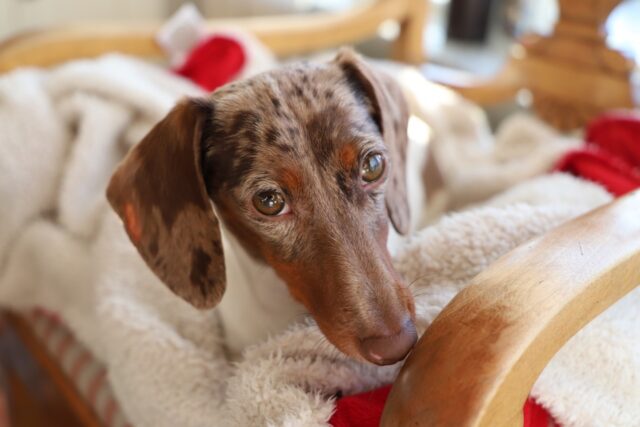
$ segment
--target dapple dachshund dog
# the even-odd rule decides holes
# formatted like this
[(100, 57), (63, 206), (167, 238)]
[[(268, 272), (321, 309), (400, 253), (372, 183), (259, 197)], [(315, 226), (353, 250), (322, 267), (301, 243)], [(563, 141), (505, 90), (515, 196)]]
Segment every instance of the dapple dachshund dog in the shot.
[[(147, 264), (172, 291), (197, 308), (206, 309), (219, 305), (226, 342), (234, 352), (282, 329), (303, 312), (311, 315), (328, 340), (347, 355), (381, 365), (402, 361), (417, 340), (413, 296), (402, 276), (394, 268), (387, 244), (391, 224), (398, 234), (405, 234), (411, 225), (407, 186), (407, 172), (409, 108), (396, 81), (372, 67), (350, 49), (342, 49), (333, 60), (322, 64), (298, 63), (226, 85), (205, 98), (183, 100), (124, 158), (112, 178), (106, 193), (111, 204), (123, 221), (128, 235)], [(223, 300), (227, 282), (230, 288)]]

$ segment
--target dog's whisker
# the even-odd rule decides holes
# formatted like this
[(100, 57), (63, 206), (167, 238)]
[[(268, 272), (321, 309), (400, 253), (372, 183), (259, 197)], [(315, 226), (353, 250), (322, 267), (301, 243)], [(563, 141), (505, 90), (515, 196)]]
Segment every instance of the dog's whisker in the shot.
[(427, 288), (421, 288), (412, 292), (413, 297), (415, 298), (430, 294), (431, 293), (431, 289)]
[(425, 291), (423, 292), (421, 292), (413, 294), (414, 298), (418, 298), (429, 294), (429, 292)]
[(294, 322), (297, 323), (301, 323), (305, 321), (309, 318), (309, 314), (307, 312), (304, 312), (300, 313), (294, 317)]
[(314, 354), (317, 354), (322, 352), (328, 343), (328, 341), (322, 336), (320, 336), (314, 343), (311, 347)]
[(429, 275), (428, 272), (427, 274), (421, 275), (411, 281), (410, 282), (405, 288), (406, 289), (412, 290), (413, 287), (420, 285), (419, 281), (423, 279)]

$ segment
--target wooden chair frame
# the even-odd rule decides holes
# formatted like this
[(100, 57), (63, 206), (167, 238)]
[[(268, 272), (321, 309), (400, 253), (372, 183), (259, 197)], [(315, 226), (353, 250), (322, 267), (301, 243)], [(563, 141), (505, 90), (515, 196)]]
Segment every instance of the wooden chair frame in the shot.
[[(522, 406), (533, 383), (549, 360), (565, 342), (589, 321), (640, 283), (640, 192), (636, 192), (573, 221), (507, 254), (483, 272), (443, 310), (423, 336), (403, 367), (390, 395), (382, 420), (383, 426), (514, 426), (522, 423)], [(380, 24), (389, 19), (400, 21), (401, 32), (394, 46), (395, 57), (406, 62), (419, 63), (425, 60), (421, 37), (427, 11), (425, 0), (378, 0), (369, 5), (345, 13), (210, 21), (210, 28), (232, 25), (251, 31), (279, 56), (305, 53), (365, 39), (375, 33)], [(49, 66), (68, 60), (116, 51), (147, 58), (159, 58), (163, 54), (153, 38), (158, 25), (120, 26), (71, 27), (16, 36), (0, 44), (0, 73), (22, 66)], [(507, 67), (509, 79), (459, 89), (472, 97), (491, 101), (493, 92), (502, 100), (532, 75)], [(597, 37), (577, 24), (563, 24), (555, 31), (593, 39)], [(604, 82), (599, 73), (585, 73), (581, 81), (601, 86)], [(18, 318), (10, 318), (32, 347), (34, 341)], [(608, 64), (624, 74), (627, 65), (614, 57)], [(90, 424), (95, 421), (75, 402), (73, 408)], [(596, 2), (618, 3), (613, 0), (590, 0)], [(60, 387), (71, 397), (66, 383)]]
[[(350, 43), (354, 43), (371, 37), (383, 22), (390, 20), (400, 23), (400, 33), (393, 46), (393, 57), (401, 61), (418, 64), (424, 60), (422, 33), (427, 13), (427, 3), (423, 0), (377, 0), (370, 4), (340, 13), (325, 13), (216, 20), (208, 21), (208, 28), (215, 29), (229, 27), (242, 28), (252, 33), (273, 52), (280, 57), (311, 52)], [(161, 58), (164, 53), (154, 38), (160, 24), (118, 25), (81, 25), (18, 35), (0, 43), (0, 73), (22, 66), (48, 66), (80, 57), (93, 57), (112, 51), (148, 58)]]
[(617, 108), (632, 108), (639, 103), (640, 99), (634, 99), (634, 92), (640, 94), (640, 90), (632, 82), (632, 73), (636, 65), (633, 60), (607, 46), (605, 24), (609, 15), (622, 0), (559, 0), (560, 15), (550, 36), (525, 35), (513, 46), (505, 64), (495, 76), (483, 79), (458, 73), (446, 75), (432, 73), (431, 78), (454, 89), (466, 97), (484, 105), (498, 104), (513, 99), (519, 91), (526, 90), (531, 96), (531, 108), (543, 119), (558, 129), (567, 130), (581, 128), (592, 118), (605, 111)]

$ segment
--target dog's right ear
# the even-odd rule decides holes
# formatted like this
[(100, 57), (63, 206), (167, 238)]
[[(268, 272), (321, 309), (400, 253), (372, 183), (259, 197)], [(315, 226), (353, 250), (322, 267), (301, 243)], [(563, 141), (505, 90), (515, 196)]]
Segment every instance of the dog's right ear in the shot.
[(112, 177), (107, 190), (107, 197), (112, 206), (124, 222), (128, 235), (149, 267), (173, 292), (198, 308), (211, 308), (219, 302), (225, 290), (226, 279), (223, 252), (219, 225), (206, 191), (201, 168), (201, 145), (203, 137), (203, 130), (213, 117), (213, 104), (206, 100), (189, 99), (180, 103), (160, 122), (149, 133), (142, 141), (129, 152)]
[(372, 108), (372, 117), (379, 128), (392, 160), (392, 175), (387, 185), (385, 195), (387, 210), (392, 223), (397, 232), (405, 235), (410, 229), (410, 211), (407, 193), (406, 174), (406, 155), (408, 143), (407, 127), (409, 118), (409, 112), (407, 102), (397, 82), (384, 73), (373, 69), (352, 48), (341, 48), (334, 61), (342, 68), (351, 84), (356, 90), (361, 92), (368, 98)]

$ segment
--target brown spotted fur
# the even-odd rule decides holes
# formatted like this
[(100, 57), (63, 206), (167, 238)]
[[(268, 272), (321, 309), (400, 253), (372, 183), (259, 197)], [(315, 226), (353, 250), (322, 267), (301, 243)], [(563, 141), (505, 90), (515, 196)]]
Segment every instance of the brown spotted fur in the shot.
[[(398, 333), (406, 319), (415, 317), (412, 297), (399, 274), (394, 270), (386, 245), (389, 218), (398, 231), (405, 232), (409, 224), (405, 172), (407, 106), (396, 84), (387, 77), (375, 72), (350, 50), (343, 50), (330, 64), (297, 64), (228, 85), (204, 99), (182, 101), (128, 156), (113, 177), (107, 194), (111, 203), (127, 224), (127, 231), (146, 262), (173, 291), (197, 307), (215, 306), (224, 291), (224, 266), (218, 221), (209, 205), (209, 197), (225, 225), (257, 261), (270, 264), (285, 281), (292, 295), (307, 307), (326, 336), (343, 352), (358, 357), (358, 339)], [(258, 190), (281, 189), (292, 212), (275, 218), (262, 215), (252, 206), (252, 197)], [(361, 158), (370, 150), (385, 154), (387, 166), (384, 178), (371, 189), (365, 189), (359, 175)], [(142, 231), (134, 235), (133, 224)]]

